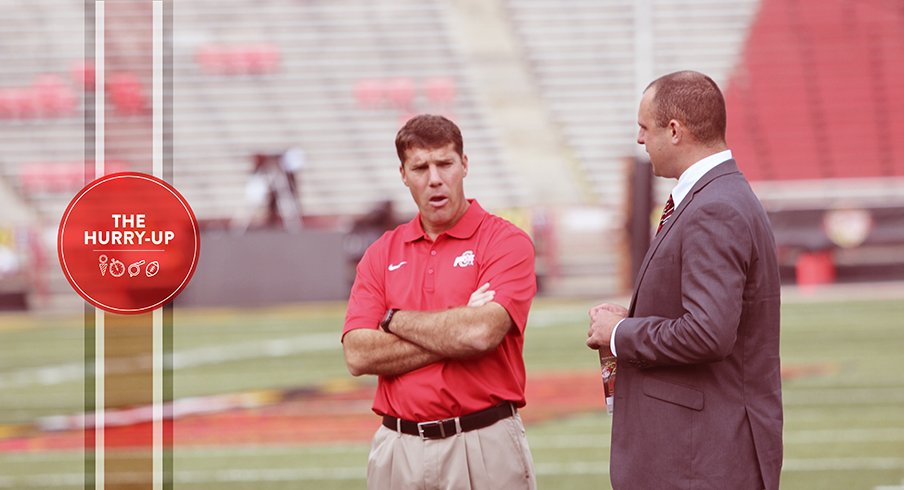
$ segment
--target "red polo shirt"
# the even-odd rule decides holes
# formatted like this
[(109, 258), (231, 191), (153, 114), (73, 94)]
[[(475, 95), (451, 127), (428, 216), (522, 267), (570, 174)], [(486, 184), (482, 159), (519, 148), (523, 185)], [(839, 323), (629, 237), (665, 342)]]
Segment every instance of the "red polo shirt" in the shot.
[(378, 414), (387, 414), (410, 420), (425, 421), (458, 416), (474, 412), (508, 401), (524, 407), (525, 370), (522, 356), (524, 331), (530, 306), (536, 291), (533, 244), (527, 234), (509, 222), (487, 212), (473, 199), (459, 223), (432, 241), (424, 232), (419, 217), (386, 233), (370, 246), (357, 266), (356, 279), (351, 291), (343, 334), (358, 328), (377, 329), (380, 321), (388, 308), (419, 311), (434, 311), (466, 306), (472, 292), (487, 281), (495, 292), (494, 301), (505, 308), (515, 325), (495, 350), (477, 358), (440, 361), (399, 376), (380, 376), (373, 409)]

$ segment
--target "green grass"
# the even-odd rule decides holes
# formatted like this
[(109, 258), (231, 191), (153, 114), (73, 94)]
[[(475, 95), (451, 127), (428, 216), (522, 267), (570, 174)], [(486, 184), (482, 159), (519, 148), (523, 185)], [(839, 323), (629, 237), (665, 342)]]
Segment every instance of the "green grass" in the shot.
[[(785, 466), (782, 489), (850, 489), (902, 484), (904, 471), (904, 300), (825, 303), (787, 304), (783, 306), (782, 363), (789, 372), (805, 366), (815, 371), (785, 380)], [(348, 379), (338, 339), (344, 312), (342, 305), (252, 310), (176, 310), (173, 348), (186, 359), (196, 359), (203, 353), (235, 353), (222, 360), (191, 365), (174, 372), (174, 391), (178, 397), (310, 385)], [(175, 448), (176, 489), (362, 489), (368, 444), (224, 446), (211, 449)], [(60, 383), (39, 384), (34, 369), (46, 366), (66, 367), (80, 364), (83, 353), (82, 316), (43, 318), (15, 315), (0, 315), (0, 426), (33, 422), (37, 416), (80, 412), (85, 390), (76, 372)], [(541, 489), (608, 489), (609, 417), (602, 413), (576, 413), (562, 419), (531, 425), (527, 428)], [(589, 303), (540, 301), (532, 311), (524, 350), (529, 375), (549, 370), (594, 370), (598, 367), (596, 356), (584, 346)], [(0, 488), (82, 488), (84, 457), (81, 450), (0, 453)], [(302, 345), (298, 339), (312, 335), (324, 340), (313, 349), (300, 348), (276, 357), (263, 353), (268, 341), (282, 340), (271, 345)]]

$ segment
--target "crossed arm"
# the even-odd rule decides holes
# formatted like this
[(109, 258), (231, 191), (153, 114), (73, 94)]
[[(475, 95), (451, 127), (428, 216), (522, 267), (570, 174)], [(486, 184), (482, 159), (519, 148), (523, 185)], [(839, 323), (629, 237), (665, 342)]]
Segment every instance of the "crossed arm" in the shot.
[(347, 333), (343, 341), (343, 347), (347, 366), (352, 376), (371, 374), (389, 376), (400, 375), (446, 358), (457, 359), (479, 356), (496, 348), (514, 324), (503, 306), (491, 301), (495, 295), (486, 283), (472, 294), (467, 306), (436, 312), (398, 311), (390, 324), (390, 333), (377, 329), (356, 329)]

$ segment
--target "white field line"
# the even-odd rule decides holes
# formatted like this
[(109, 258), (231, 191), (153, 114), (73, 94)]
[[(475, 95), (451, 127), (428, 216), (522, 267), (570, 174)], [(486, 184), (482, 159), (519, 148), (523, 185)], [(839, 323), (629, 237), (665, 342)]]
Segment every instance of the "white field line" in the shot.
[[(177, 370), (252, 359), (285, 357), (303, 353), (341, 350), (341, 345), (337, 335), (330, 333), (319, 333), (281, 339), (274, 339), (188, 349), (175, 352), (169, 360), (171, 369)], [(899, 384), (872, 388), (840, 387), (817, 389), (789, 390), (785, 395), (784, 403), (785, 407), (847, 405), (851, 406), (868, 405), (899, 405), (904, 403), (904, 386)], [(0, 390), (11, 388), (35, 385), (47, 386), (84, 379), (84, 366), (80, 363), (64, 363), (30, 368), (0, 373)], [(152, 365), (152, 356), (108, 360), (104, 366), (106, 374), (117, 374), (150, 369)]]
[[(265, 468), (247, 469), (235, 468), (219, 470), (191, 470), (175, 471), (174, 484), (192, 483), (263, 482), (282, 482), (348, 480), (364, 480), (366, 472), (363, 462), (360, 466), (325, 468)], [(882, 457), (863, 457), (859, 458), (813, 458), (784, 460), (783, 472), (819, 472), (897, 470), (904, 469), (904, 458)], [(31, 475), (20, 477), (0, 476), (0, 488), (44, 488), (79, 485), (84, 483), (84, 476), (79, 473), (63, 473), (59, 474)], [(599, 475), (608, 475), (608, 461), (594, 461), (577, 461), (565, 463), (541, 463), (534, 465), (538, 476)], [(138, 483), (141, 478), (146, 478), (145, 474), (123, 474), (108, 475), (108, 481), (120, 483)]]
[[(290, 356), (301, 353), (321, 351), (340, 350), (341, 346), (338, 335), (330, 332), (320, 334), (308, 334), (290, 338), (265, 340), (238, 344), (211, 346), (184, 350), (174, 353), (170, 360), (172, 369), (182, 369), (264, 357), (269, 358)], [(0, 373), (0, 389), (34, 385), (52, 385), (81, 379), (85, 376), (83, 363), (62, 363), (53, 365), (22, 369)], [(124, 373), (150, 368), (153, 359), (149, 356), (117, 360), (109, 360), (106, 364), (106, 373)]]
[(903, 482), (899, 485), (885, 485), (877, 486), (872, 490), (904, 490), (904, 480), (901, 481)]
[[(175, 462), (190, 460), (230, 458), (265, 458), (290, 455), (350, 455), (367, 452), (367, 442), (356, 444), (304, 445), (249, 445), (206, 447), (175, 447), (174, 452)], [(841, 429), (836, 431), (822, 430), (795, 431), (785, 434), (784, 440), (786, 444), (828, 444), (851, 443), (904, 442), (904, 429)], [(609, 434), (587, 435), (531, 436), (528, 427), (528, 438), (531, 449), (536, 451), (564, 449), (595, 449), (604, 450), (609, 448)], [(81, 451), (67, 451), (28, 452), (4, 454), (1, 459), (5, 462), (32, 462), (65, 460), (76, 457), (81, 458)], [(129, 452), (121, 451), (116, 453), (118, 458), (126, 459), (130, 457)], [(135, 458), (147, 458), (143, 452), (135, 452)]]

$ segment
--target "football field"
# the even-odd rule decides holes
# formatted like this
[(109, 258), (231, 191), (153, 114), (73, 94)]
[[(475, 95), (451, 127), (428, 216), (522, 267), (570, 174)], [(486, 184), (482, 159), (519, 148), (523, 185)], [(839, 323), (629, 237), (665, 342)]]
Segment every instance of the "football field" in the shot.
[[(342, 303), (249, 310), (175, 310), (173, 340), (173, 389), (177, 399), (192, 397), (193, 403), (182, 403), (174, 431), (174, 489), (363, 489), (369, 438), (379, 419), (368, 410), (373, 378), (352, 378), (345, 369), (338, 338), (345, 310)], [(782, 489), (903, 489), (904, 478), (904, 299), (860, 300), (786, 301), (783, 307), (782, 346), (785, 417), (785, 454)], [(83, 488), (85, 466), (78, 431), (49, 430), (49, 416), (80, 414), (84, 399), (83, 327), (80, 315), (49, 317), (4, 314), (0, 318), (0, 488)], [(528, 371), (528, 405), (523, 411), (541, 489), (608, 489), (609, 416), (604, 413), (596, 354), (585, 347), (588, 301), (536, 301), (526, 333), (525, 360)], [(129, 458), (131, 449), (116, 450), (117, 458)]]

